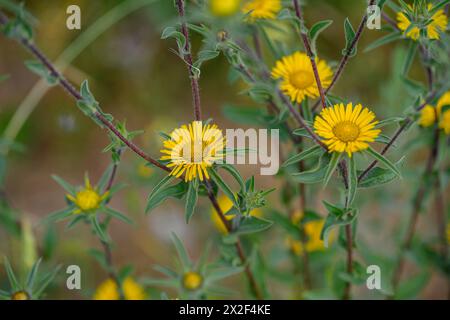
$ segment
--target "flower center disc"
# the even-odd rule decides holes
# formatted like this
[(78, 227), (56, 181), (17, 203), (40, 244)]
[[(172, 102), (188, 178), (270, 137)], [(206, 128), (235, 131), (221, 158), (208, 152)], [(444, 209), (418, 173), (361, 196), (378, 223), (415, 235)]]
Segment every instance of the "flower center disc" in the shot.
[(181, 157), (188, 163), (202, 163), (204, 154), (204, 150), (207, 148), (207, 144), (204, 142), (195, 142), (193, 141), (189, 143), (184, 143), (180, 151), (181, 153)]
[(314, 78), (310, 71), (297, 71), (290, 76), (290, 81), (294, 87), (301, 90), (301, 89), (305, 89), (311, 86), (314, 82)]
[(97, 193), (97, 192), (90, 190), (84, 190), (77, 193), (77, 204), (80, 209), (84, 211), (92, 210), (93, 209), (97, 208), (100, 202), (100, 197)]
[(336, 137), (343, 142), (350, 142), (355, 141), (358, 137), (360, 133), (360, 130), (358, 126), (352, 122), (348, 121), (338, 123), (333, 129), (333, 133), (337, 136)]

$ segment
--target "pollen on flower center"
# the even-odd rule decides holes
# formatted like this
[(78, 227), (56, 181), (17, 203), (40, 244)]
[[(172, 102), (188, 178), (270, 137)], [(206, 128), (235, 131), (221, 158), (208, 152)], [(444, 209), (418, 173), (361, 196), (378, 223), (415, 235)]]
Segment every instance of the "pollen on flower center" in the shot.
[(301, 90), (310, 87), (314, 82), (314, 76), (308, 71), (297, 71), (290, 76), (290, 81), (294, 87)]
[(76, 202), (78, 207), (83, 211), (88, 211), (96, 208), (100, 205), (101, 198), (97, 192), (91, 189), (87, 189), (81, 191), (77, 193), (76, 198)]
[(349, 121), (346, 121), (339, 123), (333, 128), (333, 132), (339, 140), (343, 141), (344, 142), (350, 142), (354, 141), (359, 137), (360, 131), (359, 127), (354, 123)]

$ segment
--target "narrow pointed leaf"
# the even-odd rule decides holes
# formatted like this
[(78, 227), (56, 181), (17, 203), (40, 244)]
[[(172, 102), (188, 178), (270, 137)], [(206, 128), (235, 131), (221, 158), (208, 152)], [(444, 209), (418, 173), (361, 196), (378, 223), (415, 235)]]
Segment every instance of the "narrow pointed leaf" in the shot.
[(188, 224), (193, 215), (195, 211), (195, 209), (198, 199), (198, 184), (194, 181), (190, 183), (189, 182), (188, 188), (187, 195), (186, 193), (185, 214), (185, 220)]
[(400, 178), (401, 178), (401, 174), (400, 172), (394, 164), (382, 155), (371, 148), (369, 148), (365, 151), (374, 158), (378, 161), (383, 164), (389, 169), (393, 172)]
[(104, 207), (104, 209), (105, 213), (111, 216), (124, 222), (129, 224), (133, 224), (133, 220), (125, 215), (113, 209), (108, 207)]
[(347, 206), (351, 206), (355, 198), (356, 193), (357, 191), (358, 183), (358, 179), (355, 161), (355, 156), (353, 155), (349, 160), (349, 169), (348, 184), (347, 205)]
[(20, 289), (20, 285), (17, 279), (9, 261), (7, 257), (5, 255), (4, 260), (4, 264), (6, 271), (7, 276), (13, 291), (17, 291)]
[(323, 187), (325, 188), (327, 185), (339, 162), (341, 155), (341, 153), (335, 152), (333, 152), (332, 155), (330, 162), (326, 170), (324, 178), (324, 183)]
[(26, 285), (27, 290), (29, 290), (31, 294), (32, 293), (31, 289), (32, 290), (34, 282), (35, 282), (37, 273), (39, 269), (40, 264), (42, 260), (40, 257), (33, 265), (31, 270), (28, 275)]
[(187, 267), (191, 265), (191, 259), (190, 259), (187, 251), (182, 242), (179, 238), (175, 233), (172, 233), (172, 236), (173, 242), (179, 257), (184, 267)]
[(293, 164), (309, 158), (321, 152), (321, 147), (317, 145), (291, 157), (285, 161), (282, 165), (282, 167), (286, 167)]
[(160, 197), (161, 192), (167, 184), (171, 182), (174, 178), (173, 176), (167, 175), (156, 185), (150, 194), (147, 201), (147, 204), (145, 212), (147, 213), (150, 211), (162, 202), (165, 198)]
[(224, 193), (232, 202), (234, 206), (238, 208), (240, 206), (239, 205), (233, 192), (231, 189), (217, 172), (213, 169), (209, 170), (211, 178)]

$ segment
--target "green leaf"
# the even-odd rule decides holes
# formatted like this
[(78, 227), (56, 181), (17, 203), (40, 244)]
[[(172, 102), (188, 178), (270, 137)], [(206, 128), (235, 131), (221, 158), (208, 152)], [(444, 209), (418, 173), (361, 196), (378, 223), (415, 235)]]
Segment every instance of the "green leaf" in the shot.
[(389, 34), (388, 34), (376, 40), (370, 44), (365, 48), (364, 52), (368, 52), (374, 49), (382, 46), (397, 40), (401, 39), (403, 36), (401, 32), (394, 32)]
[(166, 199), (168, 195), (167, 188), (165, 188), (166, 185), (175, 179), (175, 177), (170, 175), (167, 175), (157, 184), (149, 195), (145, 212), (147, 213), (149, 212), (160, 204)]
[(98, 215), (96, 214), (94, 214), (91, 218), (91, 220), (94, 231), (100, 239), (101, 241), (105, 243), (109, 243), (109, 241), (108, 237), (103, 228), (100, 224), (98, 219)]
[(37, 287), (38, 289), (34, 291), (33, 297), (37, 299), (38, 298), (39, 298), (47, 287), (53, 280), (59, 271), (61, 267), (62, 266), (58, 266), (52, 271), (45, 275)]
[(312, 50), (315, 55), (317, 54), (316, 43), (318, 37), (320, 33), (330, 26), (333, 22), (332, 20), (324, 20), (314, 24), (310, 29), (309, 32), (309, 36)]
[(232, 202), (235, 207), (239, 209), (239, 205), (233, 192), (231, 189), (225, 182), (217, 172), (212, 168), (209, 171), (211, 178), (224, 193)]
[(404, 120), (404, 118), (402, 117), (392, 117), (387, 119), (379, 121), (375, 126), (375, 128), (380, 128), (393, 124), (397, 124)]
[(186, 40), (185, 36), (174, 27), (173, 26), (169, 26), (164, 29), (162, 33), (161, 38), (162, 39), (174, 38), (176, 41), (178, 46), (179, 52), (183, 55), (187, 53), (186, 50)]
[(342, 55), (349, 55), (349, 57), (354, 57), (352, 56), (356, 55), (357, 51), (356, 44), (350, 53), (350, 48), (353, 41), (355, 37), (355, 31), (348, 18), (346, 18), (344, 22), (344, 29), (345, 33), (346, 45), (345, 49), (342, 51)]
[(129, 224), (133, 224), (133, 220), (125, 215), (113, 209), (108, 207), (104, 207), (103, 209), (105, 212), (107, 214), (117, 219)]
[(57, 84), (59, 80), (58, 77), (50, 73), (46, 66), (39, 61), (33, 60), (27, 60), (29, 61), (25, 61), (25, 64), (28, 69), (40, 77), (41, 77), (46, 80), (48, 84), (52, 86)]
[[(395, 180), (398, 176), (391, 170), (378, 167), (374, 167), (358, 184), (358, 188), (366, 188), (377, 187), (381, 185), (386, 184)], [(398, 161), (396, 165), (403, 163), (404, 157)], [(358, 172), (358, 175), (362, 173), (363, 172)]]
[(43, 219), (43, 223), (51, 223), (60, 221), (65, 219), (73, 215), (74, 213), (73, 214), (74, 209), (70, 207), (69, 207), (53, 213)]
[(345, 210), (337, 207), (323, 200), (323, 202), (329, 213), (325, 221), (324, 225), (322, 229), (320, 238), (324, 241), (325, 247), (328, 247), (328, 237), (330, 232), (334, 227), (348, 225), (354, 222), (358, 214), (358, 210), (350, 208)]
[(241, 175), (237, 169), (233, 166), (229, 164), (221, 164), (220, 163), (219, 168), (222, 168), (230, 173), (240, 185), (241, 190), (245, 190), (245, 183), (242, 176)]
[(195, 209), (198, 199), (198, 183), (197, 179), (195, 179), (188, 184), (188, 190), (186, 195), (185, 212), (185, 217), (186, 223), (190, 223), (189, 222), (194, 213)]
[(56, 248), (57, 244), (57, 232), (55, 226), (52, 224), (47, 227), (43, 238), (42, 251), (42, 255), (45, 260), (48, 260), (52, 258)]
[(402, 70), (402, 75), (407, 75), (414, 59), (418, 47), (418, 43), (415, 41), (410, 41), (406, 58), (405, 58)]
[(33, 265), (31, 270), (28, 275), (26, 284), (26, 288), (32, 295), (32, 290), (34, 282), (35, 282), (37, 273), (39, 269), (40, 264), (42, 260), (40, 257)]
[(330, 162), (325, 173), (324, 180), (323, 188), (325, 188), (326, 187), (328, 183), (338, 164), (341, 157), (341, 153), (335, 152), (333, 152), (332, 155)]
[(282, 167), (286, 167), (295, 163), (297, 163), (303, 160), (305, 160), (321, 152), (322, 148), (320, 146), (316, 145), (302, 152), (291, 157), (285, 161), (282, 165)]
[(113, 170), (114, 166), (114, 164), (110, 164), (103, 173), (97, 184), (97, 188), (102, 192), (103, 192), (107, 191), (105, 189), (110, 178), (111, 178), (111, 174)]
[(186, 268), (190, 267), (192, 263), (188, 253), (185, 247), (182, 242), (179, 238), (175, 233), (172, 233), (172, 237), (174, 245), (181, 263), (182, 263), (183, 267)]
[(249, 234), (263, 231), (271, 227), (273, 223), (273, 222), (265, 219), (253, 216), (247, 216), (242, 219), (238, 229), (233, 232), (235, 234)]
[(182, 181), (177, 184), (171, 186), (167, 186), (160, 190), (157, 194), (152, 197), (151, 201), (149, 200), (147, 204), (146, 212), (149, 212), (158, 206), (168, 198), (173, 197), (171, 198), (182, 199), (183, 197), (187, 191), (188, 184), (183, 181)]
[(348, 187), (347, 202), (347, 206), (351, 206), (355, 198), (357, 190), (358, 184), (358, 179), (355, 160), (353, 155), (353, 157), (349, 158), (349, 168)]
[(315, 183), (322, 182), (325, 176), (328, 167), (329, 161), (328, 155), (325, 155), (320, 158), (317, 166), (311, 170), (299, 173), (295, 173), (289, 176), (290, 179), (295, 182), (305, 184), (311, 184)]
[(427, 284), (430, 276), (430, 272), (426, 271), (420, 274), (400, 283), (394, 295), (395, 299), (401, 300), (417, 298), (418, 294), (422, 291)]
[(232, 276), (240, 273), (244, 271), (244, 267), (224, 267), (220, 268), (217, 268), (210, 272), (206, 278), (208, 282), (215, 282)]
[(397, 169), (395, 165), (382, 155), (380, 154), (370, 147), (366, 150), (366, 152), (378, 161), (383, 164), (400, 178), (401, 178), (401, 174), (399, 170)]
[(8, 279), (13, 291), (17, 291), (20, 290), (20, 285), (16, 277), (9, 261), (7, 257), (5, 255), (4, 260), (4, 267), (5, 265), (6, 272)]
[(194, 62), (194, 66), (199, 69), (202, 65), (205, 62), (214, 59), (219, 56), (220, 52), (221, 51), (211, 50), (201, 50), (200, 52), (199, 50), (197, 57), (198, 57), (197, 61)]
[(435, 14), (438, 10), (442, 9), (443, 7), (449, 3), (450, 3), (450, 0), (444, 0), (442, 1), (435, 5), (434, 4), (432, 8), (429, 12), (430, 17), (431, 16)]
[(275, 221), (276, 226), (279, 226), (289, 233), (289, 235), (297, 239), (299, 239), (300, 236), (299, 227), (293, 224), (291, 219), (285, 214), (281, 214), (281, 213), (276, 211), (272, 211), (270, 218)]
[(69, 193), (72, 195), (75, 195), (76, 193), (76, 188), (71, 185), (63, 179), (58, 176), (54, 175), (52, 175), (52, 178), (64, 189)]

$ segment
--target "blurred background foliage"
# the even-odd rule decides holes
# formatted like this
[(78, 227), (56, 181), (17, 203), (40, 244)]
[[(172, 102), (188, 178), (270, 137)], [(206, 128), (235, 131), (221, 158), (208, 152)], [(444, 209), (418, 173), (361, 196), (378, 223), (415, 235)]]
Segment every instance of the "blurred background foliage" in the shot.
[[(67, 265), (80, 265), (82, 272), (82, 291), (70, 291), (65, 288), (64, 271), (48, 293), (48, 297), (76, 299), (92, 297), (94, 289), (108, 277), (85, 248), (100, 246), (88, 228), (65, 230), (63, 224), (50, 229), (40, 223), (41, 218), (64, 206), (64, 192), (51, 178), (52, 173), (61, 176), (74, 185), (80, 185), (86, 170), (95, 182), (109, 163), (111, 156), (100, 152), (108, 143), (108, 136), (76, 109), (73, 102), (60, 88), (51, 88), (28, 118), (17, 138), (20, 147), (9, 155), (2, 199), (6, 199), (13, 211), (7, 215), (14, 218), (11, 223), (3, 219), (10, 232), (0, 227), (0, 256), (7, 255), (25, 274), (38, 256)], [(105, 111), (114, 114), (116, 119), (126, 119), (129, 130), (144, 129), (145, 133), (134, 140), (156, 158), (162, 145), (158, 131), (168, 131), (180, 124), (191, 121), (191, 93), (185, 65), (171, 50), (174, 42), (160, 40), (161, 30), (177, 21), (173, 1), (161, 0), (143, 7), (117, 22), (81, 53), (65, 73), (74, 84), (89, 78), (91, 88)], [(112, 200), (112, 205), (133, 218), (137, 223), (131, 226), (113, 221), (111, 234), (114, 244), (114, 261), (117, 266), (133, 265), (136, 277), (159, 275), (150, 267), (155, 264), (173, 265), (175, 253), (169, 237), (174, 231), (183, 241), (193, 258), (200, 257), (206, 243), (218, 240), (217, 231), (212, 227), (210, 202), (203, 201), (189, 226), (184, 223), (182, 203), (167, 201), (148, 217), (143, 214), (147, 195), (164, 174), (146, 166), (130, 152), (126, 152), (119, 171), (119, 180), (129, 185)], [(403, 171), (404, 179), (380, 188), (362, 191), (358, 200), (361, 210), (358, 235), (359, 254), (372, 264), (379, 264), (383, 271), (390, 268), (408, 217), (418, 171), (426, 156), (418, 145), (415, 152), (409, 152)], [(398, 74), (406, 54), (407, 43), (399, 42), (365, 53), (362, 49), (382, 35), (382, 31), (366, 29), (360, 42), (357, 56), (351, 59), (342, 77), (333, 91), (350, 101), (357, 101), (373, 109), (381, 119), (401, 114), (413, 101)], [(62, 0), (58, 1), (24, 1), (27, 8), (37, 19), (35, 41), (52, 61), (93, 23), (108, 11), (125, 1)], [(255, 103), (241, 93), (245, 88), (244, 82), (230, 82), (230, 68), (225, 58), (221, 56), (204, 64), (200, 81), (205, 118), (210, 117), (222, 128), (242, 127), (224, 116), (224, 105), (237, 105), (247, 108), (257, 107)], [(342, 26), (346, 17), (357, 26), (366, 8), (365, 1), (356, 0), (336, 1), (310, 1), (305, 6), (304, 15), (308, 24), (327, 19), (333, 20), (333, 26), (322, 33), (318, 41), (320, 57), (335, 62), (339, 61), (345, 40)], [(39, 79), (28, 71), (22, 62), (30, 58), (22, 48), (0, 36), (0, 74), (9, 74), (10, 78), (0, 84), (0, 133), (4, 130), (20, 103)], [(273, 297), (285, 299), (298, 298), (298, 291), (286, 271), (296, 273), (290, 257), (294, 254), (282, 228), (274, 226), (262, 236), (255, 236), (269, 274), (268, 287)], [(319, 288), (306, 297), (332, 297), (342, 284), (334, 271), (343, 267), (343, 250), (334, 244), (328, 249), (311, 252), (313, 279)], [(418, 257), (408, 263), (407, 274), (412, 276), (418, 289), (411, 296), (423, 298), (441, 298), (445, 291), (445, 277), (433, 267), (429, 260)], [(82, 31), (70, 31), (65, 26), (67, 5), (78, 4), (82, 11)], [(290, 47), (303, 48), (294, 31), (284, 22), (279, 22), (281, 30), (272, 35)], [(421, 216), (418, 234), (422, 240), (435, 237), (433, 212)], [(319, 199), (337, 197), (318, 187), (309, 192), (316, 195), (308, 205), (324, 217), (326, 212)], [(284, 214), (280, 192), (269, 195), (269, 207), (262, 213), (268, 217), (276, 210)], [(258, 189), (282, 186), (276, 177), (257, 176)], [(355, 290), (357, 298), (383, 298), (380, 292), (367, 290), (363, 282)], [(227, 281), (238, 292), (232, 297), (241, 298), (246, 296), (238, 275)], [(411, 77), (421, 81), (426, 79), (418, 60), (412, 66)], [(240, 166), (246, 178), (260, 171), (256, 166)], [(401, 139), (401, 143), (418, 136), (417, 128), (413, 128)], [(192, 32), (193, 49), (198, 49), (202, 40)], [(155, 287), (149, 289), (152, 297), (160, 297)], [(271, 69), (274, 62), (268, 54), (266, 62)], [(5, 277), (1, 276), (0, 287), (7, 287)], [(400, 159), (399, 152), (394, 150), (392, 159)], [(386, 275), (381, 281), (390, 281)]]

